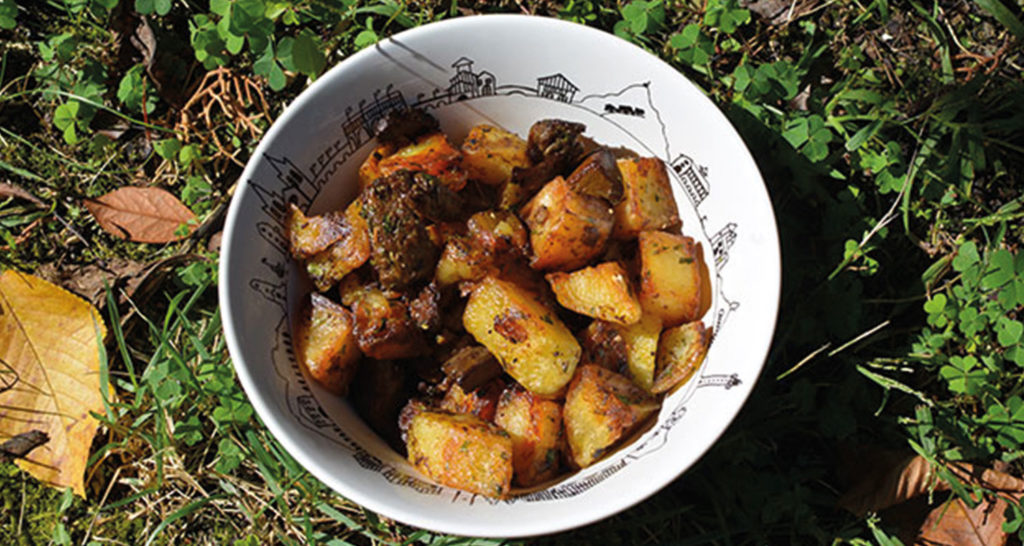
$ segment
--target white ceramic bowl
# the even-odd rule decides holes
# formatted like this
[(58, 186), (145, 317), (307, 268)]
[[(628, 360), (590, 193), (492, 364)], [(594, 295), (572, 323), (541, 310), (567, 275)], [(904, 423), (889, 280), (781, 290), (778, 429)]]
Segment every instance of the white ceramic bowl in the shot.
[[(264, 422), (289, 453), (319, 479), (349, 499), (383, 515), (414, 526), (461, 535), (503, 537), (538, 535), (581, 526), (619, 512), (651, 495), (689, 468), (720, 436), (742, 406), (762, 368), (775, 326), (780, 288), (780, 263), (776, 224), (760, 174), (739, 136), (715, 106), (682, 75), (645, 51), (604, 32), (553, 19), (506, 15), (459, 18), (410, 30), (353, 55), (321, 77), (295, 100), (267, 133), (247, 165), (228, 214), (220, 268), (220, 301), (228, 346), (244, 389)], [(699, 374), (665, 401), (654, 426), (632, 443), (586, 469), (544, 489), (498, 501), (433, 485), (373, 433), (348, 405), (305, 379), (293, 356), (289, 317), (309, 288), (288, 256), (283, 220), (288, 200), (314, 214), (341, 207), (356, 195), (356, 169), (373, 145), (368, 129), (389, 108), (408, 105), (423, 108), (441, 120), (443, 130), (458, 143), (475, 123), (488, 122), (525, 135), (532, 122), (549, 117), (585, 122), (588, 136), (608, 145), (621, 145), (667, 162), (686, 233), (703, 243), (713, 273), (714, 303), (703, 321), (714, 328), (715, 337)]]

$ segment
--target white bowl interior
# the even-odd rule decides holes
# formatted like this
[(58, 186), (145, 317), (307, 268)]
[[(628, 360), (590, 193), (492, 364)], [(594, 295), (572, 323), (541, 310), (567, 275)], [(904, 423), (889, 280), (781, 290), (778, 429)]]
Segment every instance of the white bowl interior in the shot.
[[(521, 16), (480, 16), (452, 20), (407, 31), (353, 56), (321, 77), (288, 108), (261, 142), (248, 165), (229, 212), (221, 265), (220, 297), (227, 340), (241, 382), (262, 419), (290, 453), (313, 474), (346, 497), (384, 515), (412, 525), (455, 534), (482, 536), (526, 536), (568, 529), (606, 517), (648, 497), (693, 464), (723, 432), (748, 396), (763, 364), (775, 325), (780, 281), (778, 241), (774, 217), (760, 174), (738, 135), (711, 102), (683, 76), (648, 53), (603, 32), (556, 20)], [(634, 442), (589, 468), (547, 488), (500, 501), (443, 488), (424, 480), (357, 417), (347, 403), (305, 380), (292, 354), (289, 318), (310, 288), (288, 256), (283, 220), (288, 200), (315, 214), (341, 207), (356, 195), (356, 170), (373, 145), (368, 130), (379, 116), (395, 106), (418, 106), (435, 115), (454, 142), (459, 142), (473, 125), (487, 121), (523, 135), (538, 119), (559, 118), (586, 123), (588, 136), (604, 144), (632, 148), (642, 155), (659, 157), (668, 163), (686, 234), (702, 243), (712, 274), (714, 302), (704, 321), (714, 328), (715, 338), (699, 375), (665, 401), (655, 425)]]

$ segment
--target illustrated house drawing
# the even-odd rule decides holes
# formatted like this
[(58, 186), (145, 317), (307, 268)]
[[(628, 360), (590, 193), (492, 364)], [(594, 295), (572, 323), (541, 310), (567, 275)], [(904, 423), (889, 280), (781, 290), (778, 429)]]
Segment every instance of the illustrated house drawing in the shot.
[(537, 82), (537, 92), (538, 96), (545, 98), (553, 99), (568, 103), (572, 101), (575, 94), (580, 89), (559, 73), (549, 76), (538, 78)]
[(699, 205), (709, 194), (709, 185), (706, 178), (706, 170), (702, 167), (698, 168), (693, 159), (681, 153), (672, 163), (672, 169), (678, 174), (684, 189), (695, 207)]
[(461, 57), (451, 65), (456, 69), (455, 75), (450, 78), (449, 95), (457, 100), (463, 100), (480, 96), (486, 96), (495, 94), (495, 77), (490, 72), (484, 71), (475, 74), (472, 69), (473, 61), (465, 57)]
[(370, 138), (371, 132), (367, 131), (364, 121), (361, 115), (356, 114), (351, 106), (345, 109), (346, 118), (342, 125), (342, 129), (346, 139), (347, 148), (350, 153), (354, 153), (360, 146)]
[(728, 252), (730, 248), (735, 242), (737, 238), (736, 228), (738, 224), (730, 222), (713, 236), (711, 240), (712, 249), (715, 260), (716, 269), (720, 271), (728, 260), (729, 256)]

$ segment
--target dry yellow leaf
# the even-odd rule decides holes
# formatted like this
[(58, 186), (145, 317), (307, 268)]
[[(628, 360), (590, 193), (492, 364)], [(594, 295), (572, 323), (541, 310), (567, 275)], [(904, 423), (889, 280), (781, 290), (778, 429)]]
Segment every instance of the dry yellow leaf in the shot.
[(92, 441), (98, 424), (89, 412), (103, 412), (99, 372), (100, 344), (105, 333), (105, 327), (99, 314), (91, 304), (39, 278), (7, 270), (0, 277), (0, 360), (15, 378), (4, 382), (5, 389), (0, 394), (0, 440), (31, 430), (39, 430), (49, 435), (50, 440), (19, 461), (20, 466), (38, 479), (56, 487), (71, 487), (76, 494), (84, 496), (84, 473)]

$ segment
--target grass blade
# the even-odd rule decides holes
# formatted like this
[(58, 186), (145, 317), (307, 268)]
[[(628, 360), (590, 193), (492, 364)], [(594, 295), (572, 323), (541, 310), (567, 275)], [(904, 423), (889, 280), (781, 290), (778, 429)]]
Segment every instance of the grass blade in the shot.
[(1019, 39), (1024, 41), (1024, 23), (1013, 14), (1013, 12), (998, 0), (977, 0), (977, 4), (994, 17)]

